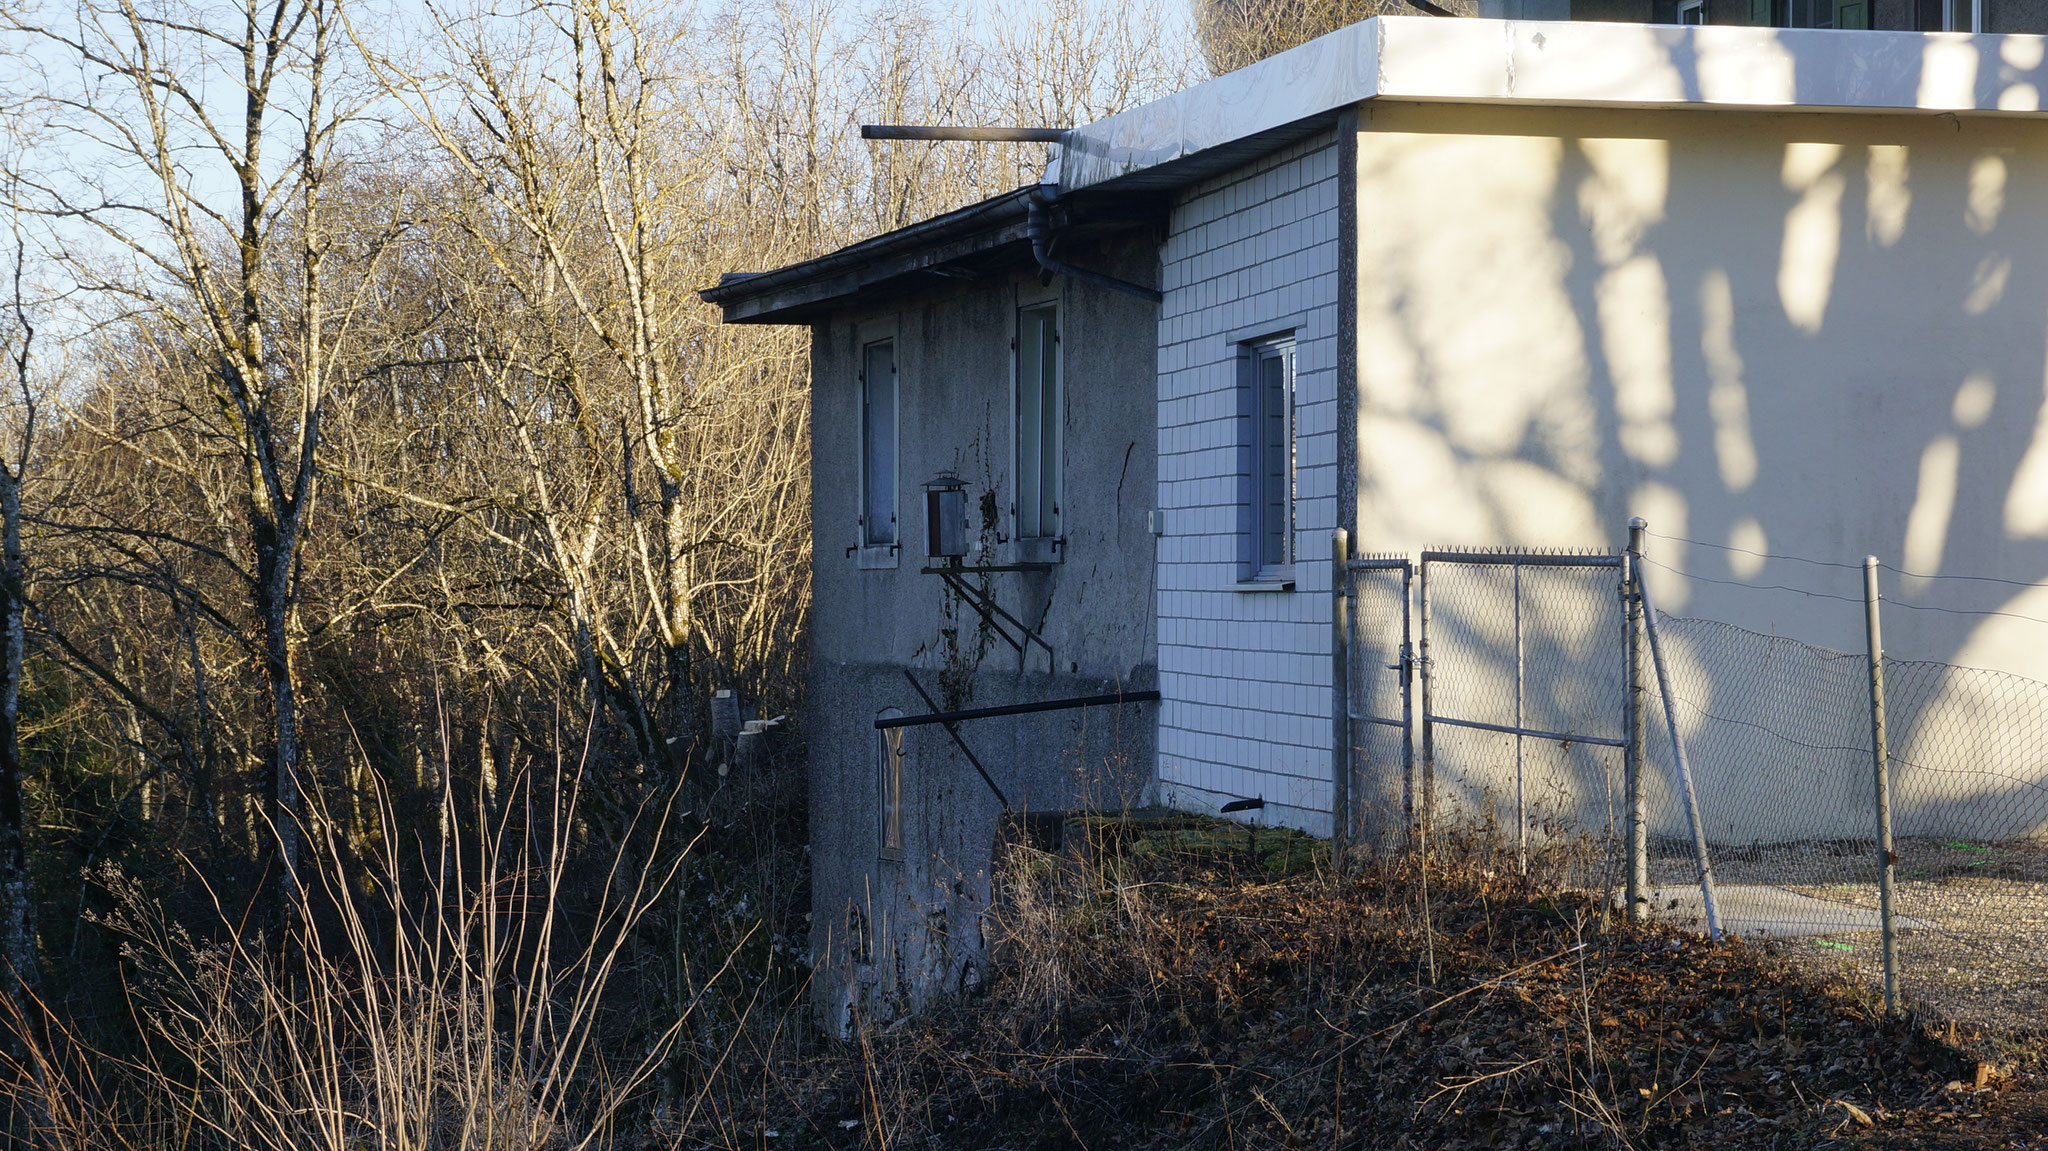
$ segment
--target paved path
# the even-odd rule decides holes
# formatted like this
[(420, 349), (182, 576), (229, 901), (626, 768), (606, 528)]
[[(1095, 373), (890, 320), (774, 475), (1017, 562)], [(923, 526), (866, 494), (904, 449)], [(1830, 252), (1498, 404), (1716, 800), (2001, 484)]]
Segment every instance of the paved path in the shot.
[[(1880, 931), (1879, 911), (1807, 896), (1776, 887), (1756, 885), (1716, 885), (1716, 901), (1724, 933), (1755, 937), (1789, 938)], [(1653, 887), (1649, 893), (1653, 917), (1674, 925), (1705, 933), (1704, 903), (1698, 887)], [(1902, 932), (1928, 927), (1924, 921), (1895, 915), (1895, 927)]]

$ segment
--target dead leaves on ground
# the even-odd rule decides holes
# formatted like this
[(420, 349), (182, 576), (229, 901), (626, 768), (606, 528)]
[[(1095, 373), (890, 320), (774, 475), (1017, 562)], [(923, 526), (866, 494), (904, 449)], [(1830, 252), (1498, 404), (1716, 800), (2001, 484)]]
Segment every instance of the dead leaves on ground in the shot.
[[(1010, 1002), (999, 971), (988, 996), (815, 1059), (784, 1081), (783, 1105), (822, 1117), (859, 1109), (874, 1119), (855, 1137), (789, 1116), (776, 1146), (860, 1146), (886, 1130), (891, 1148), (1422, 1148), (1711, 1147), (1718, 1151), (1804, 1147), (2048, 1148), (2048, 1095), (2026, 1077), (1984, 1075), (1918, 1026), (1881, 1020), (1865, 991), (1814, 985), (1761, 950), (1603, 921), (1599, 909), (1481, 875), (1432, 876), (1432, 930), (1425, 932), (1409, 874), (1246, 882), (1215, 868), (1150, 873), (1137, 913), (1127, 890), (1115, 921), (1072, 907), (1089, 927), (1059, 941), (1074, 989), (1056, 1012)], [(1438, 979), (1428, 981), (1424, 949), (1432, 951)]]

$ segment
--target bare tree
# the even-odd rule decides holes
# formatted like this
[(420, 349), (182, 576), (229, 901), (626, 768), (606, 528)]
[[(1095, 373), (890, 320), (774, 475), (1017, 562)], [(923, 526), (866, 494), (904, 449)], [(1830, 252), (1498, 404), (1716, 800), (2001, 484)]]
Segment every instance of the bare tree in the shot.
[(13, 28), (39, 36), (46, 57), (62, 56), (79, 81), (50, 85), (43, 97), (67, 134), (57, 145), (98, 160), (89, 170), (37, 181), (31, 188), (45, 216), (96, 236), (127, 268), (74, 256), (67, 265), (82, 286), (99, 294), (116, 322), (142, 323), (179, 350), (171, 359), (206, 399), (183, 412), (199, 431), (227, 446), (231, 466), (221, 469), (240, 503), (239, 568), (257, 625), (268, 740), (263, 767), (282, 909), (297, 890), (304, 762), (295, 632), (301, 558), (320, 496), (320, 443), (358, 298), (337, 297), (328, 263), (334, 241), (323, 200), (352, 111), (335, 97), (332, 69), (341, 38), (336, 0), (244, 0), (230, 9), (108, 0), (82, 5), (68, 24), (31, 24), (9, 15)]
[(1477, 0), (1323, 0), (1195, 0), (1198, 36), (1211, 70), (1218, 74), (1238, 69), (1348, 25), (1380, 15), (1476, 15)]

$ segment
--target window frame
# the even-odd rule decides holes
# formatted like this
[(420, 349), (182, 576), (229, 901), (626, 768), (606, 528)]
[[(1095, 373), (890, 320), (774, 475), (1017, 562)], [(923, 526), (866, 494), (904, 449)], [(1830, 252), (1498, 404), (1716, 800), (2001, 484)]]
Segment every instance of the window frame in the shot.
[[(1239, 587), (1244, 590), (1285, 590), (1293, 588), (1298, 551), (1300, 494), (1298, 404), (1300, 330), (1296, 326), (1236, 341), (1239, 382), (1239, 416), (1240, 558)], [(1283, 374), (1277, 390), (1281, 431), (1278, 449), (1286, 454), (1283, 469), (1285, 490), (1277, 556), (1268, 551), (1267, 542), (1273, 535), (1273, 506), (1266, 497), (1269, 455), (1274, 446), (1266, 433), (1275, 400), (1265, 381), (1264, 365), (1278, 360)]]
[[(901, 462), (902, 370), (894, 325), (861, 332), (856, 344), (855, 394), (858, 419), (856, 534), (860, 568), (897, 568), (901, 546)], [(870, 506), (874, 502), (871, 448), (872, 437), (869, 369), (873, 350), (888, 346), (891, 372), (888, 457), (890, 469), (890, 519), (888, 537), (883, 539), (868, 523)]]
[[(1010, 510), (1018, 562), (1058, 563), (1064, 548), (1064, 459), (1065, 391), (1063, 341), (1064, 308), (1059, 296), (1019, 299), (1012, 315), (1010, 375), (1012, 494)], [(1050, 312), (1051, 356), (1040, 360), (1034, 439), (1026, 444), (1025, 363), (1025, 337), (1028, 314)], [(1037, 481), (1031, 493), (1037, 501), (1035, 532), (1027, 532), (1026, 460), (1031, 454), (1026, 447), (1037, 448)], [(1044, 441), (1048, 426), (1045, 410), (1048, 401), (1052, 408), (1050, 446)], [(1045, 364), (1050, 363), (1050, 387), (1046, 386)]]

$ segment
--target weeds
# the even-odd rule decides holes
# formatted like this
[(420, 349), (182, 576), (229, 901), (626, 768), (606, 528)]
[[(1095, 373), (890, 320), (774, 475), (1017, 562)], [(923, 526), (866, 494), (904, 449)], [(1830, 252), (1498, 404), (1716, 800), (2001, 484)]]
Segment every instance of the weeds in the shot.
[(629, 1127), (644, 1124), (651, 1084), (701, 1014), (706, 997), (727, 983), (745, 938), (696, 983), (691, 1000), (665, 1018), (620, 1011), (621, 1001), (655, 964), (640, 937), (693, 845), (669, 841), (680, 822), (668, 805), (650, 800), (628, 814), (624, 837), (637, 850), (586, 852), (580, 769), (558, 763), (549, 777), (510, 779), (502, 816), (463, 811), (444, 794), (447, 836), (436, 848), (403, 839), (389, 797), (379, 795), (380, 831), (362, 854), (316, 806), (309, 820), (304, 886), (283, 939), (250, 929), (247, 915), (216, 902), (217, 930), (203, 933), (172, 920), (135, 880), (109, 868), (101, 877), (116, 906), (98, 925), (121, 938), (132, 1012), (143, 1042), (133, 1055), (98, 1050), (58, 1023), (12, 1067), (8, 1087), (22, 1140), (67, 1151), (140, 1148), (262, 1148), (277, 1151), (529, 1151), (616, 1147)]
[[(1728, 1148), (1814, 1146), (1833, 1139), (1920, 1138), (1932, 1123), (2029, 1132), (2030, 1095), (1946, 1089), (1960, 1066), (1953, 1050), (1906, 1025), (1886, 1022), (1846, 986), (1815, 986), (1757, 946), (1723, 945), (1609, 916), (1598, 893), (1538, 884), (1561, 873), (1559, 861), (1533, 851), (1529, 879), (1517, 874), (1513, 849), (1475, 829), (1440, 836), (1440, 865), (1426, 873), (1409, 858), (1350, 873), (1333, 871), (1308, 839), (1294, 846), (1316, 863), (1278, 875), (1265, 866), (1290, 832), (1263, 830), (1257, 857), (1245, 851), (1245, 829), (1177, 819), (1090, 827), (1085, 848), (1010, 854), (1001, 879), (999, 954), (985, 997), (857, 1037), (858, 1057), (825, 1053), (792, 1070), (811, 1115), (862, 1116), (858, 1129), (815, 1124), (775, 1146), (883, 1147), (968, 1148), (1102, 1147), (1647, 1148), (1711, 1143)], [(683, 1146), (741, 1146), (716, 1130), (696, 1129)], [(1875, 1126), (1847, 1125), (1837, 1100), (1862, 1110)], [(1414, 914), (1424, 880), (1431, 888), (1430, 927)]]

